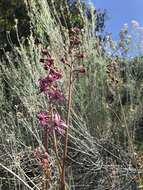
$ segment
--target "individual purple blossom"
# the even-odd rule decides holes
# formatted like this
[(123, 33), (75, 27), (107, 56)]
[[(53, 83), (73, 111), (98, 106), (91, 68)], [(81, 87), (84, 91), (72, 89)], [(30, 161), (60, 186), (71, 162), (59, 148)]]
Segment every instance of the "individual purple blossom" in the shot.
[(39, 80), (39, 84), (40, 92), (46, 92), (48, 88), (51, 84), (53, 82), (62, 78), (62, 76), (61, 72), (58, 71), (53, 69), (50, 69), (50, 71), (47, 77), (43, 78), (45, 77), (41, 77)]
[(47, 70), (54, 64), (54, 59), (50, 57), (45, 59), (43, 58), (41, 58), (40, 61), (42, 63), (44, 63), (44, 69)]
[(64, 135), (65, 131), (65, 129), (67, 126), (61, 119), (61, 117), (59, 113), (57, 112), (53, 112), (51, 116), (51, 113), (49, 116), (48, 112), (39, 112), (37, 116), (37, 118), (38, 118), (41, 125), (42, 126), (47, 127), (49, 133), (54, 132), (52, 131), (57, 131), (59, 134)]
[(48, 114), (49, 113), (45, 112), (42, 111), (38, 113), (37, 117), (39, 121), (41, 126), (46, 126), (48, 122), (49, 117), (48, 119)]
[(48, 96), (50, 101), (53, 102), (59, 102), (59, 103), (63, 102), (65, 98), (61, 91), (62, 90), (60, 90), (57, 88), (51, 88), (53, 89), (49, 89), (46, 93)]
[(55, 123), (55, 126), (60, 126), (61, 121), (61, 117), (59, 113), (57, 112), (56, 111), (53, 115), (53, 119)]
[(62, 73), (59, 71), (55, 69), (50, 69), (49, 76), (49, 78), (53, 81), (54, 81), (58, 80), (62, 78)]
[(47, 89), (49, 85), (50, 82), (51, 84), (51, 79), (48, 78), (50, 77), (47, 77), (43, 78), (45, 77), (40, 77), (39, 82), (39, 84), (40, 92), (44, 92), (48, 90)]
[(54, 128), (53, 126), (52, 130), (56, 130), (59, 134), (64, 135), (65, 131), (65, 128), (67, 128), (67, 126), (61, 119), (61, 117), (59, 113), (58, 112), (54, 112), (56, 113), (53, 113), (52, 118), (54, 124)]

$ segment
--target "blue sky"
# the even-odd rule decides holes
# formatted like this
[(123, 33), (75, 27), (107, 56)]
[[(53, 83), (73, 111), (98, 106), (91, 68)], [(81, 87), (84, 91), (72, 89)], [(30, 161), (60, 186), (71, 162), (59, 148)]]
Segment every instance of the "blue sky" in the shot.
[(118, 38), (118, 34), (122, 26), (126, 23), (128, 23), (130, 26), (131, 20), (136, 20), (141, 24), (139, 25), (143, 26), (143, 0), (92, 0), (92, 1), (97, 9), (106, 9), (108, 13), (109, 17), (109, 18), (106, 22), (106, 30), (107, 32), (111, 32), (113, 35), (113, 39), (117, 39)]

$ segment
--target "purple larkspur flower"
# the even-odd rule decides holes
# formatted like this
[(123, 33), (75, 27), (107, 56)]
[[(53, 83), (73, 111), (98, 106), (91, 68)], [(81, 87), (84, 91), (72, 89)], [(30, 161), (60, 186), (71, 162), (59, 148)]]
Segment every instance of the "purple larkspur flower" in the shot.
[(38, 113), (37, 116), (37, 117), (39, 121), (41, 126), (46, 126), (48, 122), (49, 117), (48, 119), (48, 114), (49, 113), (45, 112), (42, 111)]
[(61, 117), (59, 113), (57, 112), (53, 112), (52, 115), (49, 115), (48, 112), (39, 112), (37, 116), (38, 119), (42, 127), (43, 125), (43, 127), (47, 126), (49, 134), (50, 133), (54, 131), (57, 131), (59, 134), (64, 135), (65, 131), (65, 128), (67, 128), (67, 126), (61, 119)]
[(42, 63), (44, 63), (44, 69), (47, 70), (54, 64), (54, 59), (50, 57), (45, 59), (43, 58), (41, 58), (40, 61)]
[(55, 69), (57, 68), (53, 69), (50, 69), (49, 75), (52, 81), (58, 80), (62, 78), (62, 73), (59, 71)]
[(61, 72), (58, 71), (53, 69), (50, 69), (50, 71), (47, 77), (41, 77), (39, 80), (39, 84), (40, 92), (46, 92), (48, 88), (51, 84), (53, 82), (62, 78), (62, 76)]
[(58, 112), (54, 112), (56, 113), (53, 113), (52, 117), (53, 125), (54, 123), (52, 130), (56, 130), (59, 134), (64, 135), (65, 131), (65, 128), (67, 128), (67, 126), (61, 119), (61, 117), (59, 113)]
[(49, 83), (52, 81), (50, 79), (49, 81), (49, 77), (45, 77), (44, 79), (44, 77), (40, 77), (39, 82), (39, 84), (40, 92), (44, 92), (47, 91), (48, 85), (49, 87)]
[(55, 126), (60, 126), (61, 121), (61, 117), (59, 113), (58, 112), (54, 112), (56, 113), (53, 113), (53, 120), (55, 124)]
[(54, 89), (49, 89), (46, 93), (48, 96), (50, 101), (53, 102), (59, 102), (60, 103), (64, 101), (65, 99), (64, 95), (62, 94), (61, 90), (60, 90), (56, 88), (52, 88)]

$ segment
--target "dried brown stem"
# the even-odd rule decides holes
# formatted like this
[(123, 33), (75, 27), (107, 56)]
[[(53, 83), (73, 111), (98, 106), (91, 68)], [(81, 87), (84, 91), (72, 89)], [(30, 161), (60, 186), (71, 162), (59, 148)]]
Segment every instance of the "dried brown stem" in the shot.
[(61, 167), (61, 162), (59, 158), (57, 144), (57, 140), (56, 135), (54, 130), (53, 133), (53, 137), (54, 149), (56, 156), (57, 163), (59, 171), (60, 176), (61, 174), (61, 169), (62, 165)]
[(69, 84), (68, 100), (67, 109), (68, 110), (67, 113), (67, 118), (66, 122), (67, 128), (65, 130), (65, 135), (64, 148), (63, 163), (62, 168), (61, 183), (61, 190), (65, 190), (66, 189), (65, 182), (65, 167), (67, 156), (68, 139), (68, 131), (70, 123), (71, 108), (72, 104), (72, 90), (73, 78), (72, 74), (73, 76), (73, 68), (72, 63), (71, 61), (70, 69)]

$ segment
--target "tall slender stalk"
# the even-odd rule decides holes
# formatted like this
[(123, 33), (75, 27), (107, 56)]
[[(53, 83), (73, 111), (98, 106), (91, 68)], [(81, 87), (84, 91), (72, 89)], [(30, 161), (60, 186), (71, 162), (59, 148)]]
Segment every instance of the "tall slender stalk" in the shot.
[(56, 157), (57, 164), (59, 171), (59, 175), (61, 175), (61, 171), (62, 167), (61, 169), (62, 165), (61, 167), (61, 161), (60, 161), (58, 153), (57, 140), (56, 135), (54, 130), (53, 133), (53, 139), (54, 149)]
[[(47, 126), (45, 126), (44, 131), (44, 136), (43, 134), (44, 138), (44, 146), (47, 153), (48, 151), (48, 135)], [(43, 185), (43, 190), (48, 190), (48, 178), (45, 172), (44, 171)]]
[(44, 135), (43, 133), (44, 139), (44, 146), (47, 153), (48, 151), (48, 135), (47, 126), (45, 126), (44, 129)]
[(68, 131), (70, 123), (71, 110), (72, 102), (72, 92), (73, 76), (73, 71), (72, 60), (70, 66), (69, 82), (68, 97), (67, 112), (67, 116), (66, 123), (67, 127), (65, 131), (64, 147), (63, 162), (62, 169), (61, 184), (61, 190), (65, 190), (66, 189), (65, 182), (65, 168), (67, 156), (68, 142)]

